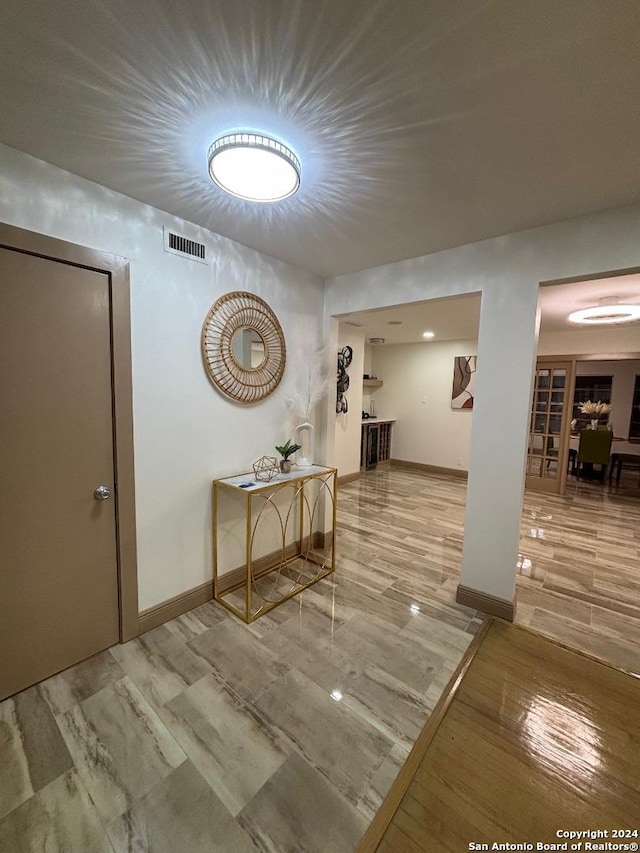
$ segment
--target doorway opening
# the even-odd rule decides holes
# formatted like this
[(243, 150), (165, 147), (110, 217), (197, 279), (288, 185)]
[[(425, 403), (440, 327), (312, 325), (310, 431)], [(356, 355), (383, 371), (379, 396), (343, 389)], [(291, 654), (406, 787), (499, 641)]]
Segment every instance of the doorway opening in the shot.
[[(636, 388), (640, 386), (639, 324), (582, 329), (567, 322), (569, 313), (616, 294), (621, 301), (640, 304), (640, 276), (637, 271), (543, 285), (540, 294), (541, 321), (527, 465), (538, 449), (538, 482), (527, 476), (517, 571), (518, 608), (515, 620), (637, 673), (638, 669), (638, 647), (632, 639), (640, 634), (640, 587), (637, 583), (640, 560), (637, 547), (637, 531), (640, 527), (640, 445), (635, 424), (640, 418)], [(555, 369), (565, 370), (561, 394), (542, 388), (538, 379), (542, 374), (550, 380)], [(606, 449), (604, 458), (589, 458), (584, 437), (592, 438), (595, 430)], [(604, 404), (596, 425), (589, 403)]]
[[(352, 354), (346, 398), (349, 409), (335, 414), (335, 460), (341, 485), (338, 531), (341, 538), (338, 555), (347, 555), (346, 572), (372, 588), (388, 581), (388, 595), (406, 594), (411, 612), (442, 606), (453, 618), (456, 590), (460, 580), (469, 451), (472, 427), (481, 295), (476, 293), (339, 316), (338, 351), (348, 348)], [(472, 610), (457, 608), (458, 618), (473, 618)]]

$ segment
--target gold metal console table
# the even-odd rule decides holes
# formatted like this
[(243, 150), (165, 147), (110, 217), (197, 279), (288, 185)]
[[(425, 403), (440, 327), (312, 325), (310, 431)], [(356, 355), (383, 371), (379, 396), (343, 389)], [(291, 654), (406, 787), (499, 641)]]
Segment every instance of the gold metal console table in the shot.
[[(269, 482), (258, 482), (252, 473), (215, 480), (212, 484), (214, 599), (248, 624), (335, 570), (335, 545), (337, 469), (315, 465), (295, 470), (288, 474), (281, 474)], [(243, 500), (245, 517), (244, 565), (228, 571), (220, 565), (221, 534), (219, 515), (224, 494)], [(279, 540), (277, 549), (254, 559), (258, 527), (270, 514), (275, 522)], [(331, 530), (324, 532), (330, 519)]]

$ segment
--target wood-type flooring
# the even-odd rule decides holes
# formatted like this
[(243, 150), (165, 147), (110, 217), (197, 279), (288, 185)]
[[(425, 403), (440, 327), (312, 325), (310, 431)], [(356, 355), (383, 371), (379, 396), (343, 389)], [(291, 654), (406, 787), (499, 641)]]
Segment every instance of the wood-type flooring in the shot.
[[(515, 621), (640, 675), (640, 491), (637, 472), (625, 472), (619, 487), (570, 479), (565, 496), (525, 492), (517, 567), (517, 605)], [(466, 481), (451, 476), (389, 466), (379, 466), (340, 490), (339, 554), (356, 556), (367, 568), (361, 579), (388, 596), (407, 595), (426, 608), (453, 604), (461, 570)], [(341, 572), (349, 571), (349, 560)]]
[[(351, 853), (366, 830), (482, 621), (475, 612), (454, 602), (461, 561), (466, 483), (444, 476), (382, 466), (339, 490), (336, 573), (247, 627), (218, 605), (210, 602), (129, 642), (106, 651), (0, 703), (0, 853), (268, 853)], [(616, 492), (584, 484), (564, 499), (526, 495), (519, 562), (519, 620), (571, 644), (638, 672), (640, 589), (637, 572), (640, 523), (640, 502), (623, 488)]]
[[(375, 535), (353, 537), (354, 495), (344, 491), (336, 573), (247, 627), (219, 605), (209, 602), (123, 645), (118, 645), (0, 704), (0, 853), (281, 853), (352, 853), (482, 621), (472, 611), (454, 604), (451, 594), (422, 603), (393, 585), (402, 576), (403, 532), (395, 543), (384, 525), (375, 525), (378, 500), (370, 510)], [(416, 570), (420, 548), (408, 542)], [(380, 568), (387, 554), (390, 568)]]
[(640, 743), (637, 710), (640, 705), (640, 680), (518, 626), (493, 622), (479, 633), (480, 644), (440, 718), (439, 707), (432, 715), (440, 721), (423, 733), (358, 849), (359, 853), (437, 853), (499, 849), (524, 850), (637, 850), (640, 830)]

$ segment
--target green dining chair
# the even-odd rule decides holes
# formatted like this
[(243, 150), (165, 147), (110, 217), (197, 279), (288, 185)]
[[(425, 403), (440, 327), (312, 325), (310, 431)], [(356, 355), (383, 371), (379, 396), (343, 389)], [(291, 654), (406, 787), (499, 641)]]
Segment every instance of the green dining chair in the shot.
[(611, 430), (606, 429), (602, 430), (584, 430), (580, 432), (580, 438), (577, 459), (577, 478), (579, 481), (581, 468), (585, 463), (590, 464), (598, 464), (603, 466), (603, 482), (604, 482), (611, 455), (611, 447), (613, 434)]
[(559, 454), (559, 448), (556, 447), (554, 438), (552, 435), (548, 435), (546, 441), (547, 470), (549, 468), (552, 461), (554, 460), (557, 462)]

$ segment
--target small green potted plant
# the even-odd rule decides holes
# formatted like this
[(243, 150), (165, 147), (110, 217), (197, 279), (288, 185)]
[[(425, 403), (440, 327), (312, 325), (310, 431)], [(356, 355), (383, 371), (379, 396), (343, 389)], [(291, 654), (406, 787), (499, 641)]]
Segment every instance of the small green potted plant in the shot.
[(291, 470), (292, 462), (289, 458), (292, 454), (301, 449), (301, 445), (295, 443), (294, 444), (290, 438), (283, 446), (276, 446), (275, 449), (283, 457), (280, 463), (280, 466), (282, 473), (289, 473)]

